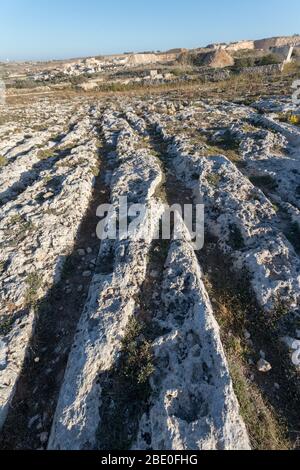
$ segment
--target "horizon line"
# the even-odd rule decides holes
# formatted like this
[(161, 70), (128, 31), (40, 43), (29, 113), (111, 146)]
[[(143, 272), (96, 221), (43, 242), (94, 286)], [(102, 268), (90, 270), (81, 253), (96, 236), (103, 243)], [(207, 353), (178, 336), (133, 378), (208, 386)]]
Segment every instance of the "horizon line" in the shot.
[(261, 38), (259, 37), (255, 38), (241, 39), (237, 39), (229, 41), (219, 41), (207, 43), (205, 46), (185, 47), (184, 46), (178, 47), (179, 46), (170, 47), (164, 50), (138, 50), (118, 52), (106, 53), (90, 53), (60, 57), (60, 58), (53, 56), (45, 58), (26, 58), (20, 59), (0, 58), (0, 63), (15, 63), (38, 62), (52, 62), (69, 61), (76, 60), (98, 56), (107, 57), (124, 55), (131, 54), (139, 54), (146, 53), (144, 54), (157, 53), (166, 53), (173, 49), (179, 49), (194, 50), (199, 49), (206, 48), (211, 45), (224, 44), (232, 44), (241, 42), (246, 41), (255, 41), (275, 38), (300, 36), (300, 33), (289, 34), (269, 36)]

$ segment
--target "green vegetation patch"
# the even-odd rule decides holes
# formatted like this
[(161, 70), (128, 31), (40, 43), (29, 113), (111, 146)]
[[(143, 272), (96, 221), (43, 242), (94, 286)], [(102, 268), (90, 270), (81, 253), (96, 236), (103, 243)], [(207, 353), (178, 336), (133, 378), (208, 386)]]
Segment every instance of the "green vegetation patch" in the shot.
[(38, 292), (42, 284), (41, 277), (39, 273), (35, 272), (31, 273), (27, 276), (26, 281), (27, 289), (25, 295), (25, 303), (26, 307), (32, 307), (36, 306), (38, 299)]
[(38, 154), (37, 155), (40, 160), (46, 160), (54, 156), (55, 152), (54, 153), (53, 149), (46, 149), (42, 150), (39, 150)]
[(8, 164), (8, 160), (4, 156), (0, 155), (0, 168), (6, 166)]
[(102, 393), (101, 397), (102, 405), (100, 411), (101, 432), (98, 430), (98, 449), (103, 450), (124, 450), (129, 449), (133, 442), (140, 419), (144, 411), (144, 405), (151, 393), (149, 382), (150, 377), (154, 371), (153, 358), (151, 344), (145, 337), (145, 333), (146, 325), (135, 318), (131, 318), (127, 326), (124, 337), (122, 341), (122, 348), (118, 362), (112, 370), (106, 373), (100, 374), (99, 380), (102, 386)]

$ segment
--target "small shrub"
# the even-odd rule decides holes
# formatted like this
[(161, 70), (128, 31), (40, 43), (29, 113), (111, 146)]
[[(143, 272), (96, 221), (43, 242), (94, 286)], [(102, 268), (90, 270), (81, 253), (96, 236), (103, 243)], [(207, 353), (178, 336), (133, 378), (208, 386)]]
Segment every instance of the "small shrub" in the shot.
[(291, 114), (290, 119), (291, 124), (299, 126), (300, 124), (300, 115), (292, 115)]
[(256, 60), (256, 65), (259, 66), (273, 65), (281, 63), (281, 61), (279, 57), (274, 54), (269, 54), (265, 56)]
[(133, 317), (129, 322), (125, 336), (122, 342), (123, 366), (123, 373), (132, 383), (136, 383), (142, 385), (147, 383), (149, 378), (154, 371), (152, 350), (150, 343), (142, 338), (142, 333), (144, 328), (143, 324), (139, 322)]
[(291, 113), (282, 113), (278, 114), (278, 120), (281, 122), (288, 123), (299, 126), (300, 124), (300, 115), (296, 115)]
[(6, 263), (4, 261), (0, 261), (0, 275), (4, 272), (5, 266)]
[[(138, 427), (141, 417), (145, 411), (145, 404), (150, 397), (151, 389), (149, 382), (150, 377), (154, 371), (153, 356), (151, 344), (146, 338), (146, 325), (133, 317), (129, 322), (126, 328), (125, 335), (122, 341), (122, 347), (118, 361), (108, 374), (101, 374), (102, 388), (102, 406), (100, 410), (101, 418), (101, 429), (97, 430), (98, 443), (97, 445), (99, 450), (115, 449), (122, 450), (128, 450), (132, 445), (134, 437), (138, 431)], [(110, 426), (112, 422), (115, 426)]]
[(18, 224), (20, 224), (22, 221), (22, 216), (18, 214), (11, 216), (9, 220), (8, 225), (11, 226)]
[(236, 58), (234, 68), (238, 69), (247, 68), (255, 66), (255, 58), (253, 57), (242, 57), (240, 58)]
[(96, 177), (98, 177), (100, 173), (99, 167), (97, 167), (96, 165), (92, 167), (91, 170), (92, 174)]
[[(245, 122), (242, 127), (242, 131), (245, 133), (256, 132), (257, 130), (255, 126), (246, 122)], [(251, 100), (249, 100), (249, 105), (252, 104), (253, 101)], [(245, 102), (244, 104), (246, 104)]]
[(52, 182), (53, 177), (50, 175), (46, 175), (48, 176), (45, 176), (43, 180), (45, 184), (48, 184), (51, 180)]
[(222, 155), (226, 156), (231, 162), (237, 163), (241, 161), (241, 157), (239, 152), (240, 142), (234, 138), (229, 131), (226, 131), (222, 137), (218, 142), (213, 142), (208, 138), (206, 141), (208, 146), (208, 150), (210, 155), (214, 155), (222, 153)]
[(192, 73), (192, 70), (184, 68), (175, 68), (170, 71), (175, 77), (182, 77), (186, 75), (188, 75)]
[(29, 274), (26, 279), (27, 289), (25, 295), (25, 303), (27, 307), (32, 307), (36, 305), (38, 298), (38, 291), (40, 288), (42, 284), (40, 275), (36, 272)]
[(1, 154), (0, 157), (0, 168), (6, 166), (8, 163), (7, 159), (3, 156)]
[(268, 328), (276, 335), (278, 334), (278, 328), (281, 321), (288, 316), (289, 312), (289, 306), (290, 302), (287, 298), (283, 298), (278, 293), (274, 301), (274, 306), (272, 310), (265, 315), (265, 322)]
[(45, 150), (40, 150), (37, 155), (40, 160), (46, 160), (54, 156), (54, 151), (51, 149), (43, 149)]
[(300, 70), (300, 64), (295, 62), (292, 62), (284, 65), (283, 73), (286, 75), (288, 75), (299, 74)]
[(220, 184), (221, 178), (222, 177), (218, 174), (209, 174), (206, 178), (208, 183), (213, 186), (216, 187)]
[(15, 80), (12, 84), (8, 84), (7, 86), (8, 88), (25, 89), (31, 89), (35, 88), (39, 86), (43, 86), (44, 84), (44, 82), (40, 81), (36, 81), (32, 79), (26, 79), (22, 80)]

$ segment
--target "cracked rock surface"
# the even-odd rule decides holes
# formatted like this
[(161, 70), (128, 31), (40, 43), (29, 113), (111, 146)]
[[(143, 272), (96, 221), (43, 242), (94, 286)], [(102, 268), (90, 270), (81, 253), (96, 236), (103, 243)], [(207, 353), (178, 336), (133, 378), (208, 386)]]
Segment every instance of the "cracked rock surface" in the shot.
[(149, 411), (141, 419), (137, 441), (135, 445), (135, 449), (182, 450), (192, 449), (207, 450), (241, 450), (249, 449), (250, 445), (245, 426), (239, 414), (239, 406), (235, 396), (219, 334), (219, 328), (215, 320), (210, 302), (202, 280), (202, 273), (195, 254), (187, 240), (173, 241), (168, 254), (161, 295), (162, 309), (157, 315), (158, 325), (168, 333), (158, 338), (153, 345), (156, 369), (151, 381), (152, 395), (149, 406)]
[[(248, 449), (258, 446), (245, 404), (246, 393), (268, 397), (278, 421), (285, 417), (291, 430), (296, 426), (291, 417), (292, 400), (284, 396), (284, 389), (293, 390), (294, 398), (300, 389), (298, 356), (300, 305), (300, 127), (285, 120), (285, 113), (296, 112), (283, 96), (261, 99), (248, 105), (216, 99), (183, 98), (177, 94), (149, 94), (142, 98), (118, 95), (114, 98), (67, 98), (59, 101), (43, 99), (25, 107), (12, 105), (2, 110), (5, 123), (0, 125), (0, 407), (1, 447), (6, 448), (22, 438), (16, 447), (68, 450), (106, 449), (111, 445), (116, 450), (227, 450)], [(181, 219), (182, 239), (157, 240), (156, 228), (164, 213), (166, 203), (204, 204), (206, 244), (202, 255), (193, 249), (192, 241)], [(227, 262), (224, 276), (243, 279), (256, 308), (251, 319), (238, 317), (238, 328), (225, 329), (230, 317), (240, 305), (241, 291), (231, 301), (232, 309), (226, 309), (225, 279), (220, 287), (211, 282)], [(68, 309), (67, 326), (73, 334), (59, 336), (53, 322), (44, 320), (47, 342), (56, 341), (51, 357), (47, 353), (48, 344), (39, 344), (42, 304), (52, 302), (56, 320)], [(26, 404), (26, 393), (34, 392), (40, 382), (42, 395), (32, 410)], [(133, 210), (116, 223), (120, 200), (125, 198)], [(135, 228), (128, 238), (124, 237), (120, 229), (125, 222)], [(262, 325), (276, 346), (262, 343)], [(237, 376), (234, 353), (245, 360)], [(99, 240), (99, 235), (116, 230), (116, 238)], [(96, 208), (103, 203), (112, 205), (100, 214)], [(60, 286), (59, 296), (50, 297), (56, 286)], [(212, 262), (208, 251), (213, 250), (215, 258)], [(15, 399), (21, 402), (16, 412)], [(140, 213), (139, 203), (147, 209)], [(217, 298), (217, 286), (223, 293)]]

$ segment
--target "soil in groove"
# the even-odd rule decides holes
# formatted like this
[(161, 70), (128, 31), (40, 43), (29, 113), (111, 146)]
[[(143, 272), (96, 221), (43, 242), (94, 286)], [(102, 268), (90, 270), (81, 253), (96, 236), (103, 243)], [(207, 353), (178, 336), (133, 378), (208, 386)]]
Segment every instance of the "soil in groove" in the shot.
[(136, 439), (140, 420), (143, 414), (148, 411), (151, 393), (150, 378), (155, 368), (155, 361), (152, 351), (152, 342), (163, 333), (155, 320), (156, 313), (162, 308), (160, 299), (161, 287), (163, 281), (164, 267), (169, 248), (169, 240), (153, 240), (150, 251), (145, 280), (137, 297), (135, 314), (129, 321), (122, 342), (122, 348), (117, 361), (112, 369), (99, 375), (102, 391), (101, 395), (100, 424), (97, 434), (97, 450), (130, 450)]
[[(165, 264), (169, 251), (170, 241), (161, 239), (152, 241), (148, 259), (146, 276), (136, 300), (135, 314), (129, 321), (122, 341), (120, 354), (116, 363), (112, 369), (99, 375), (99, 381), (102, 390), (101, 395), (100, 424), (97, 434), (97, 450), (127, 450), (132, 448), (136, 439), (141, 418), (149, 409), (152, 390), (150, 384), (150, 378), (155, 369), (155, 361), (152, 350), (153, 341), (164, 333), (156, 320), (158, 313), (162, 311), (161, 294)], [(163, 182), (156, 192), (155, 197), (163, 203), (168, 200), (167, 189), (168, 178), (165, 174)], [(155, 151), (155, 155), (162, 165), (161, 154)], [(171, 233), (173, 228), (171, 224)]]

